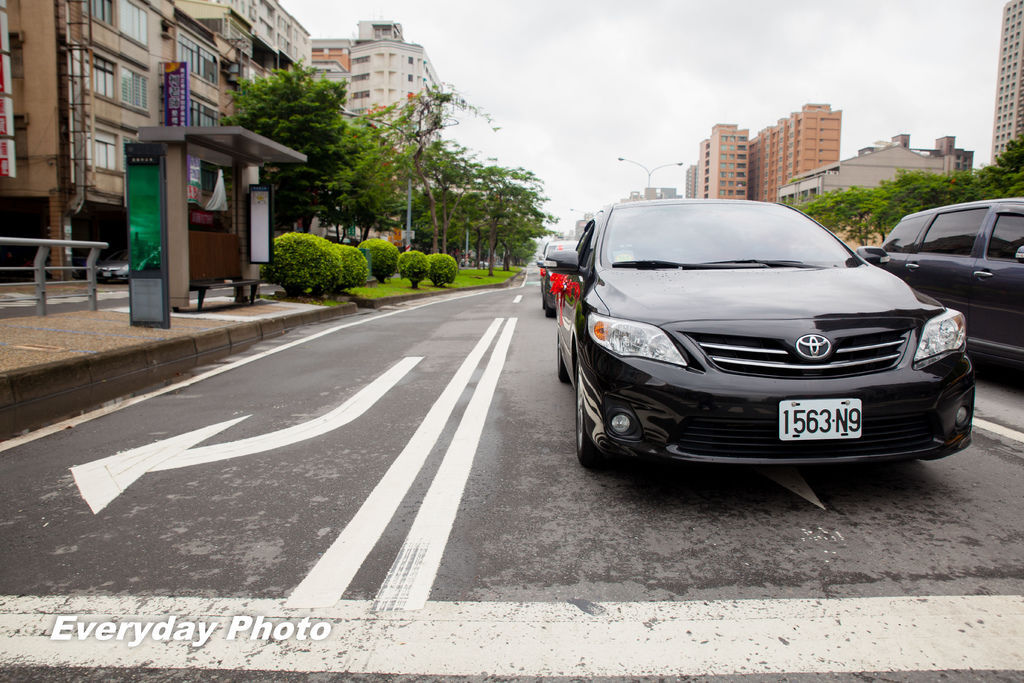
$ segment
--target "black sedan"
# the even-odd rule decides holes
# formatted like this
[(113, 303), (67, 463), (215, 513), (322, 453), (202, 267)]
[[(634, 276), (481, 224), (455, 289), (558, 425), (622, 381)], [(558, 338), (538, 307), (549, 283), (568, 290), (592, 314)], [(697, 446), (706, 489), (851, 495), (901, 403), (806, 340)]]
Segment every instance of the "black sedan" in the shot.
[(577, 456), (584, 467), (599, 467), (610, 455), (710, 462), (794, 464), (940, 458), (969, 445), (974, 401), (974, 371), (965, 351), (965, 316), (912, 289), (896, 277), (870, 265), (827, 230), (798, 211), (784, 206), (742, 201), (674, 200), (616, 204), (587, 226), (577, 249), (549, 252), (545, 267), (568, 277), (558, 323), (558, 377), (575, 385)]

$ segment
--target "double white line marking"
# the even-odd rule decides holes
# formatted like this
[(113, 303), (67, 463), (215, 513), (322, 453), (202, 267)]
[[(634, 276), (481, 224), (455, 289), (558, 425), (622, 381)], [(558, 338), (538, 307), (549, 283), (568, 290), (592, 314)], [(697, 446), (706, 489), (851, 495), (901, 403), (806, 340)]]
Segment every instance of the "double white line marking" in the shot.
[[(383, 533), (437, 441), (484, 354), (501, 327), (502, 318), (494, 320), (431, 408), (411, 439), (346, 527), (288, 599), (285, 606), (292, 608), (328, 607), (339, 601), (359, 569)], [(377, 597), (377, 609), (400, 610), (421, 608), (429, 596), (457, 511), (499, 377), (503, 368), (517, 319), (507, 319), (492, 354), (403, 546)]]

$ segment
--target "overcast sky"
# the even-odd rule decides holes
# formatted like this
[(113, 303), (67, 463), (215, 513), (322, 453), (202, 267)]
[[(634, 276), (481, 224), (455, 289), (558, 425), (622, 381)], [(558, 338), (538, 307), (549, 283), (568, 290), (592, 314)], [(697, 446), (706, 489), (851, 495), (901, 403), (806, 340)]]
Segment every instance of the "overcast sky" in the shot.
[[(423, 45), (440, 78), (493, 117), (498, 133), (481, 122), (465, 121), (447, 135), (477, 152), (482, 161), (493, 157), (500, 165), (530, 169), (544, 181), (549, 211), (559, 219), (557, 230), (570, 230), (575, 219), (646, 185), (647, 174), (635, 165), (617, 161), (620, 155), (651, 168), (673, 162), (697, 163), (699, 144), (717, 123), (736, 123), (752, 135), (808, 103), (827, 103), (842, 111), (841, 159), (853, 156), (858, 149), (900, 133), (911, 134), (911, 147), (931, 148), (938, 137), (955, 134), (958, 146), (975, 151), (975, 166), (989, 164), (1002, 6), (1005, 0), (790, 0), (784, 3), (758, 1), (625, 0), (371, 0), (364, 2), (329, 0), (280, 0), (315, 38), (354, 38), (359, 19), (383, 19), (401, 22), (406, 40)], [(651, 185), (684, 188), (685, 166), (655, 171)]]

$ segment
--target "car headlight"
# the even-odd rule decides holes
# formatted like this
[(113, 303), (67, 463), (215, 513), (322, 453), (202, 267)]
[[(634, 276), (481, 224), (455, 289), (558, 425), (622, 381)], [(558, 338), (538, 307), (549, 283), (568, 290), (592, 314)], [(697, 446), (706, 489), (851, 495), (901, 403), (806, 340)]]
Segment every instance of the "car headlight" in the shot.
[(922, 332), (921, 339), (914, 358), (915, 364), (964, 348), (966, 337), (966, 321), (964, 315), (958, 311), (949, 309), (943, 313), (933, 318), (926, 323)]
[(588, 333), (597, 344), (621, 356), (635, 356), (674, 364), (685, 367), (687, 363), (667, 335), (659, 328), (649, 324), (613, 318), (591, 313), (588, 318)]

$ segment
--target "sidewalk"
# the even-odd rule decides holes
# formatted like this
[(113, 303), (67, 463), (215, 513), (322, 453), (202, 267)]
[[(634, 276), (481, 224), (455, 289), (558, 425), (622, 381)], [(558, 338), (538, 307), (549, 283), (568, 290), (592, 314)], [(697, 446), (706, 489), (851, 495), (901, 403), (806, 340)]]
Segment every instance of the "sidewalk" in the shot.
[(187, 311), (172, 314), (170, 330), (130, 326), (127, 304), (122, 308), (0, 319), (0, 440), (99, 406), (105, 403), (164, 382), (192, 368), (245, 349), (258, 341), (276, 336), (294, 327), (354, 314), (357, 310), (355, 303), (325, 306), (258, 300), (253, 305), (237, 304), (227, 298), (208, 299), (202, 312)]

